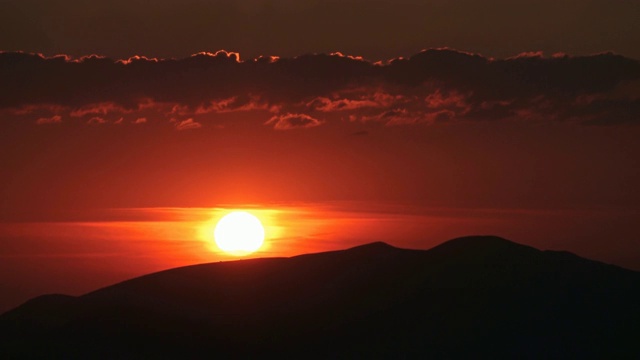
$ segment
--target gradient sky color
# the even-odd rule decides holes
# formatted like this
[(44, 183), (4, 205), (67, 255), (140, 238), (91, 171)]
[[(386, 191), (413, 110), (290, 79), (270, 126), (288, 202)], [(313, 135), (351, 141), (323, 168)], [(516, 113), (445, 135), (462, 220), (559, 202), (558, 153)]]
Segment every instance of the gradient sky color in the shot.
[(426, 249), (456, 236), (491, 233), (544, 249), (569, 250), (579, 255), (640, 270), (640, 189), (640, 48), (640, 2), (612, 0), (510, 1), (370, 0), (323, 1), (255, 0), (231, 1), (135, 1), (9, 0), (0, 2), (0, 272), (1, 311), (46, 291), (78, 294), (134, 276), (175, 266), (229, 259), (212, 248), (210, 227), (223, 212), (239, 208), (252, 210), (267, 224), (267, 245), (254, 256), (288, 256), (308, 252), (340, 249), (373, 241), (385, 241), (397, 246)]

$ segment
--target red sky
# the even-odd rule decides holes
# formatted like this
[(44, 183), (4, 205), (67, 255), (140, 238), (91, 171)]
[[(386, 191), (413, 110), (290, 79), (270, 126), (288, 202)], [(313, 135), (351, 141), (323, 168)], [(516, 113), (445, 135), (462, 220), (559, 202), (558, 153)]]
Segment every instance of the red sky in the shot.
[(289, 256), (305, 252), (335, 249), (382, 240), (398, 246), (425, 249), (456, 236), (491, 233), (544, 249), (567, 250), (592, 258), (639, 270), (640, 179), (640, 80), (638, 6), (635, 2), (618, 1), (490, 2), (392, 1), (297, 2), (289, 1), (159, 1), (151, 8), (140, 2), (30, 1), (3, 1), (0, 10), (0, 112), (0, 274), (1, 311), (40, 293), (55, 292), (78, 294), (137, 275), (170, 267), (224, 259), (201, 232), (223, 212), (236, 207), (253, 209), (267, 224), (267, 245), (255, 256)]

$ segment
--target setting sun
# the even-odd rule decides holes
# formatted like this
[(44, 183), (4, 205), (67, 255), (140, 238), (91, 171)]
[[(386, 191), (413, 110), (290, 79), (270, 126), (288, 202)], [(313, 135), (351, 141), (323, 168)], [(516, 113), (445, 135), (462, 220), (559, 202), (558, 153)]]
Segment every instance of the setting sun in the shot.
[(214, 231), (214, 236), (217, 246), (224, 252), (232, 255), (241, 256), (253, 253), (261, 247), (264, 241), (264, 229), (262, 224), (257, 217), (247, 212), (238, 211), (232, 212), (224, 216), (217, 224)]

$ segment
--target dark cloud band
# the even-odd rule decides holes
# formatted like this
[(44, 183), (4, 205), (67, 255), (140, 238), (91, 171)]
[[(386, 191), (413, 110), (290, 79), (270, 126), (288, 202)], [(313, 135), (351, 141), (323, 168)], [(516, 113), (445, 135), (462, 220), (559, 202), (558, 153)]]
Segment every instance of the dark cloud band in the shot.
[[(153, 108), (171, 118), (240, 111), (264, 111), (266, 122), (280, 129), (317, 126), (334, 113), (353, 121), (376, 121), (391, 125), (464, 120), (493, 120), (516, 119), (575, 121), (588, 124), (637, 123), (640, 119), (640, 65), (638, 61), (610, 53), (578, 57), (558, 54), (548, 58), (536, 53), (504, 59), (495, 59), (448, 49), (430, 49), (406, 59), (399, 58), (383, 63), (375, 63), (337, 53), (308, 55), (291, 58), (264, 57), (241, 61), (238, 54), (223, 51), (197, 54), (185, 59), (154, 59), (139, 57), (119, 61), (96, 56), (74, 59), (64, 56), (46, 57), (36, 54), (9, 52), (0, 53), (0, 109), (20, 114), (45, 109), (49, 112), (39, 117), (38, 123), (59, 123), (63, 117), (104, 119), (107, 114), (130, 114), (135, 121), (143, 109)], [(199, 123), (192, 120), (189, 129)]]

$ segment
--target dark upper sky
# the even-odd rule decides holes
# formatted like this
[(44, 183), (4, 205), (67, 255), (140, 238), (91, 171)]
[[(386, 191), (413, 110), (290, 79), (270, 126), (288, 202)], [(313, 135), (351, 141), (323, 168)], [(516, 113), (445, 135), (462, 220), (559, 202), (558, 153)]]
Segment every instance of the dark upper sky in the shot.
[(579, 55), (608, 51), (620, 53), (633, 58), (640, 58), (640, 2), (625, 0), (455, 0), (344, 0), (340, 1), (322, 0), (303, 1), (295, 0), (106, 0), (89, 1), (68, 0), (1, 0), (0, 5), (0, 49), (11, 51), (20, 50), (48, 54), (63, 53), (78, 56), (94, 53), (116, 58), (126, 58), (136, 54), (157, 57), (183, 57), (197, 52), (223, 49), (240, 52), (244, 58), (262, 55), (295, 56), (306, 53), (339, 51), (375, 60), (411, 55), (422, 49), (445, 46), (480, 53), (487, 56), (505, 57), (527, 51), (564, 52)]

